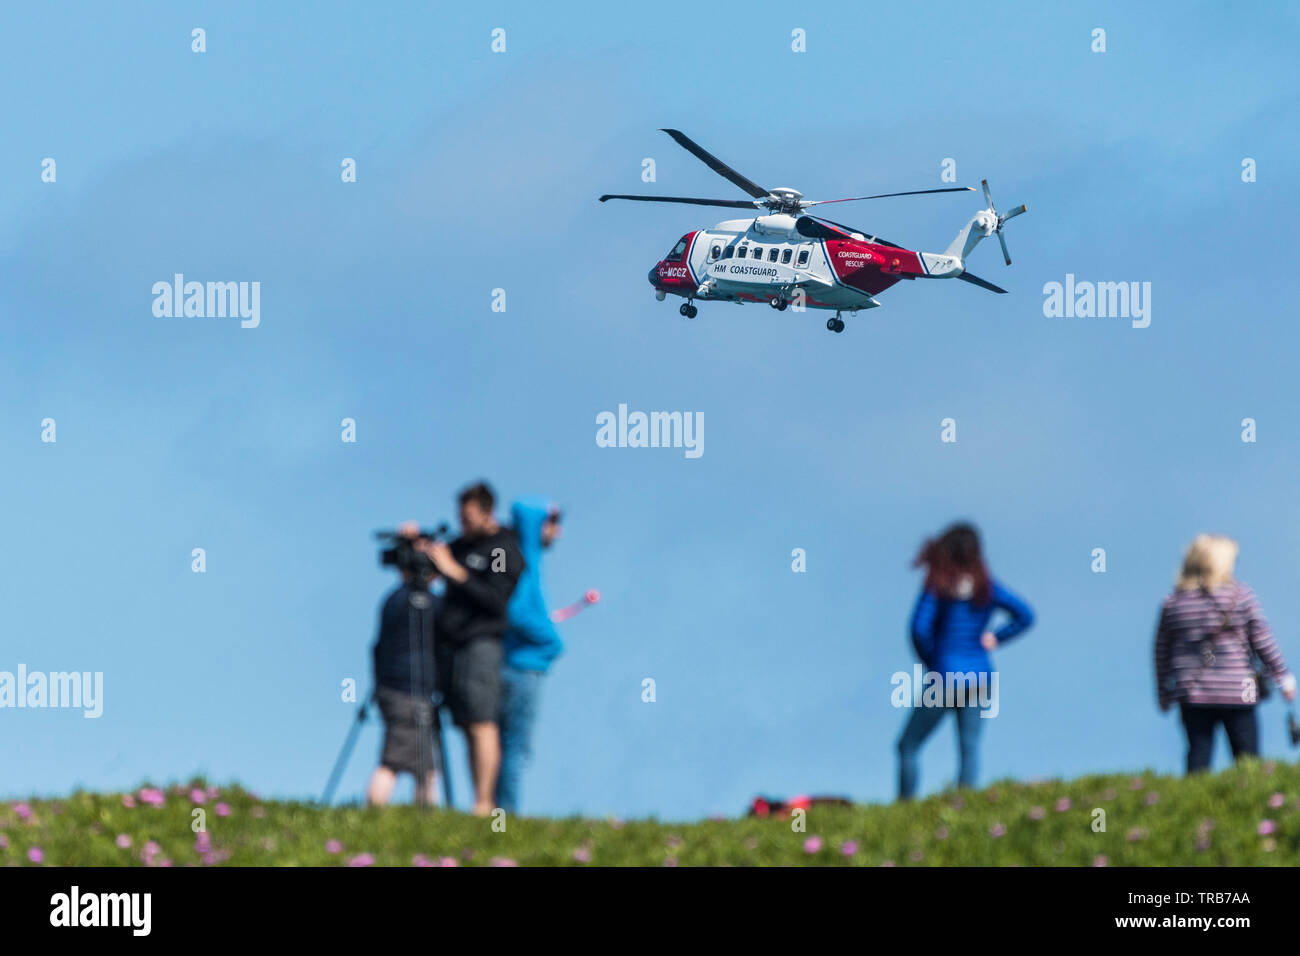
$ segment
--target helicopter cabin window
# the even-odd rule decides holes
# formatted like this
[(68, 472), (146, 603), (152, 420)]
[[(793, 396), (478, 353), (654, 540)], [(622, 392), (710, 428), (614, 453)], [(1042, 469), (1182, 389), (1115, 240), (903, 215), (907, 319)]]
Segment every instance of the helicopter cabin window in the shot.
[(752, 248), (752, 258), (756, 260), (761, 260), (763, 256), (763, 252), (762, 247), (756, 246)]
[(748, 250), (748, 246), (738, 246), (736, 250), (735, 258), (742, 259), (746, 258)]
[(799, 253), (797, 263), (799, 267), (805, 267), (808, 263), (810, 252), (808, 249), (801, 249)]
[(786, 248), (782, 251), (781, 260), (781, 264), (789, 264), (792, 257), (792, 251), (790, 248)]
[(711, 246), (709, 260), (711, 262), (718, 260), (722, 255), (722, 248), (721, 244), (716, 243)]
[(776, 262), (778, 258), (779, 250), (777, 247), (772, 247), (769, 252), (768, 259), (769, 262)]
[(680, 239), (666, 258), (666, 261), (672, 262), (679, 261), (683, 258), (687, 245), (687, 236)]
[(734, 247), (728, 246), (723, 249), (722, 259), (732, 258), (735, 252)]

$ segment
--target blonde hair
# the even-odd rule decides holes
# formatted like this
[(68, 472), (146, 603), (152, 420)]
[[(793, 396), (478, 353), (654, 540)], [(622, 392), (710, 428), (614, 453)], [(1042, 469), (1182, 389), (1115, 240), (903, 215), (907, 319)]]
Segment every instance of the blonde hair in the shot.
[(1176, 584), (1176, 589), (1180, 591), (1202, 589), (1213, 589), (1232, 582), (1239, 546), (1233, 539), (1220, 535), (1200, 534), (1193, 541), (1186, 553)]

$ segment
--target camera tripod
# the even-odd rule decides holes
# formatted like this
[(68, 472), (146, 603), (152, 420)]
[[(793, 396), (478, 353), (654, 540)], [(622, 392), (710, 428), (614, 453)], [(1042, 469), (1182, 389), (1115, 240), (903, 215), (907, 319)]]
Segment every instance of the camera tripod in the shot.
[[(418, 730), (418, 754), (416, 772), (416, 795), (427, 789), (429, 772), (441, 766), (445, 807), (453, 806), (452, 790), (440, 720), (437, 724), (435, 767), (427, 766), (429, 752), (433, 751), (435, 718), (444, 703), (442, 695), (435, 687), (427, 701), (421, 692), (425, 689), (425, 666), (434, 672), (430, 684), (436, 684), (436, 662), (433, 649), (434, 600), (425, 578), (419, 577), (407, 582), (409, 622), (411, 688), (417, 692), (415, 717)], [(360, 707), (325, 787), (321, 802), (326, 805), (330, 803), (376, 695), (373, 689)], [(425, 806), (432, 806), (432, 794), (426, 793)]]

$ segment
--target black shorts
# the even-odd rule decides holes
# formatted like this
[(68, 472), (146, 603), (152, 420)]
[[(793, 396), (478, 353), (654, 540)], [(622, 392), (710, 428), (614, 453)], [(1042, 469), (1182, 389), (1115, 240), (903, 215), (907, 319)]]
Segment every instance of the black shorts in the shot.
[(437, 664), (439, 687), (457, 725), (463, 727), (476, 723), (497, 722), (501, 696), (501, 673), (504, 655), (503, 641), (495, 638), (477, 638), (464, 645), (439, 644)]
[(438, 717), (430, 699), (417, 697), (386, 687), (376, 689), (376, 699), (385, 727), (380, 764), (395, 772), (409, 772), (418, 778), (422, 769), (426, 771), (439, 769), (438, 750)]

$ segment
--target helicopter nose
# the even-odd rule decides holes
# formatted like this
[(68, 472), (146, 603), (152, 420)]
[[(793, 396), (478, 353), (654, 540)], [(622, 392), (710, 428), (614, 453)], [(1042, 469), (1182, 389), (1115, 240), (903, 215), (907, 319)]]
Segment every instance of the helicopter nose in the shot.
[(657, 277), (657, 266), (650, 269), (647, 275), (648, 280), (652, 286), (656, 285)]

